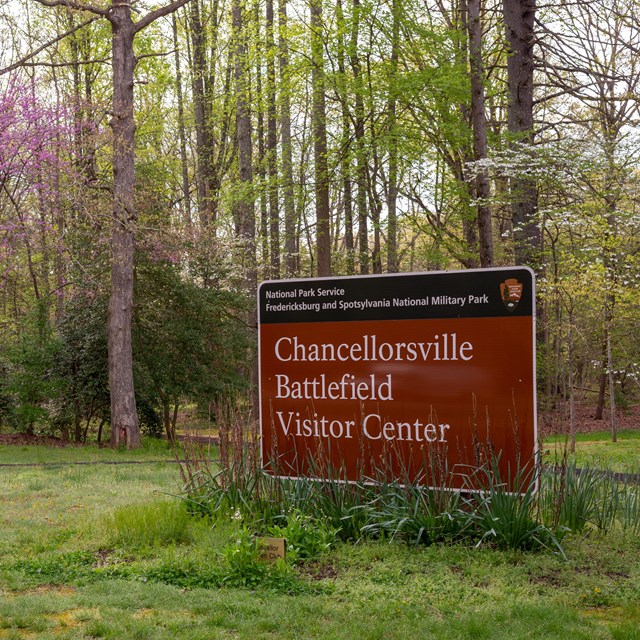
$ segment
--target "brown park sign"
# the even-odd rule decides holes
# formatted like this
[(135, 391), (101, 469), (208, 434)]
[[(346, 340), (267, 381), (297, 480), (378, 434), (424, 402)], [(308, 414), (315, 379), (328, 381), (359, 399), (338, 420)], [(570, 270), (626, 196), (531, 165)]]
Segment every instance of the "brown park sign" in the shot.
[(260, 417), (262, 462), (267, 472), (284, 477), (329, 477), (346, 481), (392, 480), (461, 489), (481, 486), (475, 470), (497, 459), (502, 478), (513, 477), (516, 469), (531, 464), (536, 450), (535, 342), (535, 284), (533, 272), (525, 267), (265, 282), (259, 288)]

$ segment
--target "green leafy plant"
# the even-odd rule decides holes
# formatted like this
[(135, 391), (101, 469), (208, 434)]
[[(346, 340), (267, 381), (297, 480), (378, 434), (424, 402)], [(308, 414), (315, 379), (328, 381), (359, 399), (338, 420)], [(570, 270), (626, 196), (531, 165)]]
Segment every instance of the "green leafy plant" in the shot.
[(304, 514), (297, 509), (288, 514), (283, 525), (276, 525), (269, 527), (268, 534), (274, 537), (284, 538), (286, 542), (287, 560), (292, 563), (299, 559), (303, 560), (314, 559), (331, 549), (335, 543), (338, 530), (334, 528), (323, 519)]
[(381, 468), (377, 478), (363, 478), (358, 482), (345, 482), (339, 469), (314, 477), (286, 479), (273, 468), (273, 476), (256, 466), (252, 438), (244, 439), (242, 422), (235, 413), (226, 439), (227, 453), (220, 461), (221, 468), (216, 470), (205, 456), (195, 457), (183, 470), (186, 491), (184, 496), (192, 511), (220, 520), (239, 520), (248, 528), (286, 538), (293, 560), (313, 557), (323, 546), (330, 549), (336, 536), (345, 541), (366, 538), (385, 538), (426, 545), (442, 542), (456, 542), (474, 546), (489, 545), (502, 549), (536, 550), (547, 549), (564, 556), (561, 540), (567, 532), (582, 532), (588, 525), (605, 532), (619, 526), (632, 531), (639, 530), (640, 506), (635, 487), (599, 470), (579, 470), (565, 458), (557, 468), (544, 468), (537, 459), (505, 475), (498, 456), (489, 457), (485, 465), (469, 469), (461, 491), (450, 490), (452, 475), (439, 458), (425, 459), (423, 473), (418, 479), (406, 478), (390, 482)]
[(295, 592), (304, 591), (304, 587), (292, 571), (291, 566), (282, 559), (278, 559), (275, 563), (269, 564), (260, 560), (260, 547), (258, 541), (248, 528), (242, 527), (235, 543), (226, 547), (223, 552), (224, 560), (224, 575), (221, 583), (227, 586), (255, 588), (259, 586), (287, 592)]
[(266, 565), (259, 561), (260, 550), (253, 535), (247, 528), (242, 527), (235, 543), (226, 547), (223, 553), (226, 564), (226, 573), (223, 579), (223, 583), (233, 586), (256, 587), (264, 580), (267, 569)]

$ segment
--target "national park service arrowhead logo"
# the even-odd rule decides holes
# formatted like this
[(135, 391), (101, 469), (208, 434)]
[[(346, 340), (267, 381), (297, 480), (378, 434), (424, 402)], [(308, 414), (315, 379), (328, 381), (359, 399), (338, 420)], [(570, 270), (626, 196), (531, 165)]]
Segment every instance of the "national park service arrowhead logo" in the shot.
[(509, 278), (500, 284), (501, 297), (505, 305), (509, 311), (514, 311), (517, 307), (521, 299), (523, 291), (523, 284), (514, 278)]

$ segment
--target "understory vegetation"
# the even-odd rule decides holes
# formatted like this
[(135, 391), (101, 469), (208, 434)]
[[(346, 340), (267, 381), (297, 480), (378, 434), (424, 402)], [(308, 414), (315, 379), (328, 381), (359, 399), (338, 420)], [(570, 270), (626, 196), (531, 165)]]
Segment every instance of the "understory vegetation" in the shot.
[(466, 490), (450, 491), (452, 473), (442, 479), (442, 485), (430, 488), (415, 484), (367, 478), (355, 483), (345, 483), (340, 477), (287, 479), (274, 476), (247, 464), (245, 457), (237, 456), (234, 464), (221, 468), (211, 466), (204, 456), (185, 458), (182, 476), (187, 479), (184, 496), (189, 512), (220, 522), (236, 520), (254, 532), (285, 537), (297, 558), (298, 537), (291, 535), (291, 527), (312, 538), (319, 537), (330, 544), (329, 538), (355, 542), (365, 539), (377, 539), (427, 545), (439, 543), (457, 543), (475, 547), (486, 545), (501, 549), (526, 550), (545, 550), (565, 556), (561, 541), (569, 534), (582, 534), (591, 530), (606, 533), (615, 530), (636, 534), (640, 533), (640, 495), (637, 476), (588, 467), (580, 468), (565, 459), (551, 465), (539, 466), (537, 474), (517, 472), (514, 478), (500, 478), (497, 462), (487, 469), (476, 469), (473, 474), (476, 488), (471, 488), (471, 476)]

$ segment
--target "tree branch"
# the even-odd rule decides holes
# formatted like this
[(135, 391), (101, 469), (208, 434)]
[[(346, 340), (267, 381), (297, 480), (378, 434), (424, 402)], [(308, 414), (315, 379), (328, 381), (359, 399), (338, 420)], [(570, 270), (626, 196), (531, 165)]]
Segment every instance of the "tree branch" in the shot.
[(144, 29), (157, 19), (164, 16), (169, 15), (181, 7), (187, 4), (190, 0), (174, 0), (174, 1), (164, 6), (152, 11), (145, 15), (142, 19), (135, 23), (135, 31), (136, 33)]
[(108, 17), (109, 10), (77, 2), (73, 0), (34, 0), (37, 2), (48, 7), (57, 7), (62, 6), (67, 7), (81, 11), (86, 11), (102, 17)]
[(76, 26), (42, 45), (22, 58), (18, 61), (4, 68), (0, 69), (0, 76), (10, 72), (26, 64), (31, 59), (44, 50), (71, 35), (77, 31), (87, 26), (98, 19), (99, 19), (99, 16), (95, 16), (77, 26)]
[(51, 68), (62, 68), (71, 67), (77, 65), (106, 64), (112, 60), (109, 58), (105, 58), (103, 59), (97, 59), (74, 62), (62, 62), (58, 63), (48, 62), (24, 62), (21, 66), (28, 68), (42, 67)]
[(138, 61), (149, 58), (163, 57), (175, 54), (176, 49), (172, 49), (174, 50), (164, 52), (156, 53), (142, 54), (138, 56), (136, 56), (136, 60)]

